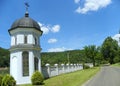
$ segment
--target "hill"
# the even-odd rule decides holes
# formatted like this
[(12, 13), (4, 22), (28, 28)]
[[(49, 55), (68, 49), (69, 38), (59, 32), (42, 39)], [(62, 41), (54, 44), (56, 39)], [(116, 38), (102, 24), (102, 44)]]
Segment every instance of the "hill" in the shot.
[(52, 64), (52, 65), (56, 63), (59, 64), (65, 63), (63, 64), (71, 63), (69, 64), (73, 63), (72, 64), (76, 63), (91, 62), (91, 60), (86, 58), (88, 60), (85, 60), (85, 58), (84, 51), (82, 50), (70, 50), (72, 51), (58, 52), (51, 52), (47, 53), (49, 52), (44, 52), (41, 54), (42, 60), (42, 66), (43, 66), (47, 63)]
[(5, 49), (0, 47), (0, 67), (9, 67), (9, 61), (10, 53), (8, 49)]
[[(43, 52), (41, 53), (41, 57), (42, 61), (41, 59), (42, 65), (43, 66), (47, 63), (51, 64), (52, 65), (58, 63), (56, 64), (60, 64), (64, 63), (65, 64), (70, 63), (74, 64), (75, 63), (83, 63), (85, 60), (84, 51), (82, 50), (70, 50), (72, 51), (57, 52)], [(9, 61), (10, 55), (10, 53), (8, 49), (5, 49), (0, 47), (0, 67), (9, 67), (10, 59)], [(85, 61), (90, 62), (92, 62), (88, 59)]]

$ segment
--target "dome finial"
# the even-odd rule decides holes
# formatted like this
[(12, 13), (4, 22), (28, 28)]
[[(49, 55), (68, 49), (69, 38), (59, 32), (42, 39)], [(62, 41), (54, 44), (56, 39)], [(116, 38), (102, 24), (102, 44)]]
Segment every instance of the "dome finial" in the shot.
[(29, 5), (28, 2), (25, 2), (26, 10), (25, 17), (29, 17), (28, 9)]

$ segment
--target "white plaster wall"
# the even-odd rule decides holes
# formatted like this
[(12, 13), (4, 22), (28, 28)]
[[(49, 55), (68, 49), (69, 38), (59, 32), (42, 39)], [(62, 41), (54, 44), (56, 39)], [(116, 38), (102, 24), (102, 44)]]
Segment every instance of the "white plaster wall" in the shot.
[(30, 51), (29, 54), (29, 58), (30, 56), (29, 61), (29, 65), (30, 71), (29, 69), (30, 76), (33, 74), (34, 70), (34, 56), (33, 51)]
[[(10, 67), (10, 73), (15, 79), (17, 84), (20, 84), (31, 83), (31, 77), (34, 71), (34, 57), (40, 57), (40, 54), (38, 54), (39, 52), (34, 53), (33, 51), (29, 51), (29, 76), (23, 76), (22, 73), (23, 75), (22, 66), (22, 51), (18, 51), (20, 52), (12, 52), (11, 55), (10, 61), (11, 59), (10, 65), (11, 69)], [(41, 62), (39, 58), (39, 70), (41, 70), (41, 64), (40, 66)]]
[(40, 68), (38, 68), (40, 72), (42, 72), (41, 69), (41, 57), (39, 57), (38, 67)]
[(11, 46), (15, 45), (15, 37), (13, 36), (11, 36)]
[[(17, 84), (20, 84), (31, 83), (31, 79), (30, 81), (31, 77), (32, 76), (23, 76), (22, 73), (23, 75), (22, 68), (22, 51), (17, 52), (11, 53), (11, 56), (10, 61), (11, 59), (10, 65), (11, 69), (10, 67), (10, 73), (15, 79)], [(32, 66), (30, 60), (31, 57), (29, 57), (29, 67)], [(32, 68), (29, 68), (29, 74), (31, 70), (30, 69)]]
[[(22, 63), (21, 65), (22, 61), (22, 56), (21, 57), (20, 59), (19, 57), (19, 61), (17, 65), (20, 65), (18, 66), (19, 68), (20, 73), (19, 71), (18, 73), (18, 77), (17, 84), (20, 84), (31, 83), (31, 77), (34, 71), (34, 57), (33, 59), (34, 55), (32, 51), (29, 51), (29, 76), (23, 76), (22, 73), (23, 75), (22, 68)], [(22, 54), (22, 53), (21, 51), (21, 56)]]
[(19, 68), (20, 63), (19, 65), (18, 65), (20, 54), (20, 52), (12, 52), (10, 56), (10, 62), (11, 60), (10, 65), (10, 74), (15, 78), (16, 82), (18, 78), (18, 72), (20, 71)]
[(17, 44), (23, 44), (24, 42), (24, 35), (20, 34), (18, 34), (17, 37)]
[(39, 37), (37, 36), (35, 36), (31, 34), (29, 34), (28, 37), (28, 44), (35, 44), (35, 37), (37, 40), (37, 44), (39, 44)]
[(34, 35), (30, 34), (28, 36), (28, 44), (33, 44), (33, 36)]
[[(34, 50), (32, 51), (33, 50), (29, 51), (29, 76), (23, 76), (22, 63), (22, 52), (24, 51), (12, 52), (11, 51), (10, 58), (10, 73), (15, 79), (17, 83), (18, 84), (22, 84), (31, 83), (31, 77), (34, 71), (34, 57), (38, 57), (39, 58), (39, 62), (38, 66), (39, 65), (38, 67), (40, 68), (38, 68), (41, 72), (41, 65), (40, 52), (38, 51), (37, 50), (35, 54)], [(27, 33), (26, 36), (27, 36), (27, 40), (28, 44), (35, 44), (35, 36), (37, 39), (37, 44), (39, 44), (39, 37), (37, 35), (29, 33)], [(16, 45), (20, 44), (24, 44), (24, 34), (17, 34), (16, 37), (17, 40)], [(15, 45), (15, 36), (11, 36), (11, 46)]]
[(37, 36), (36, 38), (37, 40), (37, 44), (39, 44), (39, 41)]

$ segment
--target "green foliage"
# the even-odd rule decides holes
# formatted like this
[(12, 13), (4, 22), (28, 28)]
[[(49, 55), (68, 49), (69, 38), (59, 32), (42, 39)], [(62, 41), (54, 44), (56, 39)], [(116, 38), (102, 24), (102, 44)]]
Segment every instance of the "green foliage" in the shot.
[(118, 63), (120, 59), (117, 55), (113, 60), (115, 62), (113, 63)]
[(9, 67), (9, 62), (10, 52), (6, 49), (4, 49), (0, 47), (0, 67)]
[(3, 75), (9, 74), (9, 68), (1, 68), (0, 70), (0, 74)]
[(84, 51), (86, 58), (90, 58), (92, 60), (93, 64), (94, 67), (95, 65), (95, 58), (98, 52), (98, 50), (96, 46), (94, 45), (89, 45), (91, 46), (86, 46), (84, 47)]
[[(67, 62), (74, 63), (72, 64), (77, 63), (83, 63), (83, 61), (87, 62), (91, 62), (91, 60), (89, 59), (85, 60), (85, 58), (83, 57), (85, 57), (83, 52), (85, 51), (81, 50), (72, 50), (72, 51), (58, 52), (47, 52), (41, 53), (42, 61), (41, 59), (42, 63), (42, 66), (45, 66), (45, 64), (50, 63), (48, 64), (54, 65), (55, 63), (60, 64), (64, 63), (65, 64), (69, 63)], [(69, 56), (69, 62), (68, 60), (68, 54)]]
[(16, 86), (16, 82), (12, 76), (8, 74), (3, 77), (1, 86)]
[(115, 57), (114, 60), (115, 64), (116, 63), (120, 62), (120, 47), (119, 47)]
[(2, 82), (2, 78), (3, 78), (1, 74), (0, 77), (0, 86), (1, 86)]
[(113, 64), (114, 63), (114, 59), (117, 55), (118, 49), (119, 45), (118, 47), (118, 42), (110, 37), (107, 37), (104, 41), (101, 48), (101, 52), (105, 60), (109, 61), (110, 64)]
[(39, 85), (43, 84), (44, 79), (42, 74), (38, 71), (35, 71), (32, 76), (31, 78), (32, 84), (33, 85)]

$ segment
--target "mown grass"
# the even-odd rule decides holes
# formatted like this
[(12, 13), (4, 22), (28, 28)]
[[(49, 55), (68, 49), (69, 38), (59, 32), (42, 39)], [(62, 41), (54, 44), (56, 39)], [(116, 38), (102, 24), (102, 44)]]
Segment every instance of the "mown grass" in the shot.
[(115, 63), (117, 64), (113, 64), (112, 66), (120, 67), (120, 63)]
[[(80, 86), (88, 80), (100, 70), (100, 68), (96, 67), (95, 68), (87, 69), (83, 70), (70, 73), (66, 74), (58, 75), (60, 76), (53, 77), (44, 81), (44, 85), (42, 86)], [(27, 85), (20, 85), (23, 86), (33, 86), (29, 84), (25, 84)]]
[(5, 76), (3, 75), (9, 74), (9, 68), (3, 68), (1, 69), (0, 67), (0, 75), (2, 75)]

